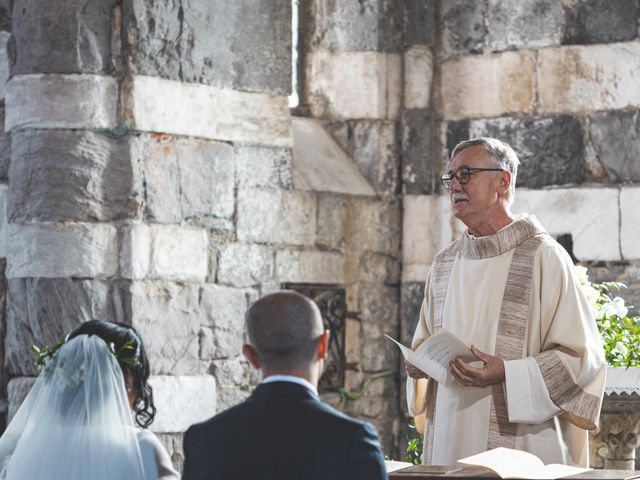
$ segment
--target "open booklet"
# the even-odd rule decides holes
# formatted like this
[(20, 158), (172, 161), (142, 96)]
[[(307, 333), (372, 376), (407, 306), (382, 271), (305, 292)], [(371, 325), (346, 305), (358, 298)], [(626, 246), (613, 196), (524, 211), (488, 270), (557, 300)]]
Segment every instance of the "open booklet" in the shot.
[(479, 361), (471, 352), (469, 346), (453, 334), (445, 329), (441, 329), (436, 333), (428, 338), (414, 351), (389, 336), (385, 334), (385, 336), (397, 344), (406, 360), (427, 374), (427, 375), (440, 383), (449, 384), (453, 381), (453, 377), (449, 370), (449, 365), (457, 356), (468, 362)]
[(552, 464), (546, 465), (536, 456), (527, 452), (501, 447), (458, 460), (458, 463), (484, 467), (492, 471), (504, 479), (557, 479), (585, 472), (592, 469), (571, 466), (560, 464)]

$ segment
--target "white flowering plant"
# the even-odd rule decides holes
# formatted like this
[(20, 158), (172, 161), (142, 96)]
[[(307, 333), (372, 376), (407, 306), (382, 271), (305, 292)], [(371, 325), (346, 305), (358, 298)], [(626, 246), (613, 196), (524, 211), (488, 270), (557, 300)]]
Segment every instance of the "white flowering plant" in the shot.
[(640, 365), (640, 316), (630, 316), (630, 310), (635, 307), (625, 305), (624, 299), (616, 295), (626, 286), (620, 282), (611, 282), (593, 283), (589, 281), (586, 268), (582, 266), (576, 266), (580, 283), (587, 299), (592, 308), (603, 343), (607, 363), (611, 366), (631, 367)]

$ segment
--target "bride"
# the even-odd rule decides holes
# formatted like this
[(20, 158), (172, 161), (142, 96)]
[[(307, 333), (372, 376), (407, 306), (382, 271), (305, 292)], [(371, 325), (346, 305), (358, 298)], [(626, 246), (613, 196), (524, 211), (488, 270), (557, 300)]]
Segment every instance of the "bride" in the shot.
[[(0, 439), (0, 478), (10, 480), (122, 480), (171, 480), (178, 479), (179, 475), (173, 468), (168, 455), (155, 435), (145, 429), (152, 423), (156, 411), (149, 383), (149, 365), (141, 339), (133, 328), (124, 324), (90, 320), (71, 333), (58, 350), (47, 354), (45, 365), (30, 392)], [(132, 416), (140, 428), (134, 427)]]

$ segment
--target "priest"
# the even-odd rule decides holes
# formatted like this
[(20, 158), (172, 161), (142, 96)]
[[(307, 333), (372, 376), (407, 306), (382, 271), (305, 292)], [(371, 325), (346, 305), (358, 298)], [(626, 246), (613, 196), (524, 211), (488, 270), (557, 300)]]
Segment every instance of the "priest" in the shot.
[(511, 147), (495, 138), (478, 138), (459, 143), (453, 150), (447, 172), (441, 178), (444, 188), (449, 190), (454, 215), (468, 227), (464, 234), (437, 254), (426, 282), (424, 299), (412, 344), (413, 349), (443, 327), (468, 343), (478, 360), (472, 363), (457, 359), (450, 365), (452, 382), (440, 384), (409, 363), (405, 365), (407, 373), (407, 395), (409, 411), (425, 429), (424, 463), (451, 465), (461, 458), (497, 447), (515, 448), (533, 453), (546, 462), (588, 467), (588, 431), (597, 428), (605, 381), (604, 353), (592, 311), (583, 294), (570, 257), (531, 214), (514, 215), (509, 209), (514, 197), (519, 160)]

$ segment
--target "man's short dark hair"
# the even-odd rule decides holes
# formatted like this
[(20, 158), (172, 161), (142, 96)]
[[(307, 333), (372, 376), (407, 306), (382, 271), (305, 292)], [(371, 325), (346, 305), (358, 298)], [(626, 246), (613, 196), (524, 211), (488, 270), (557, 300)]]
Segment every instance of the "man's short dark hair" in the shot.
[(311, 363), (314, 357), (318, 338), (323, 332), (321, 316), (318, 308), (314, 302), (306, 297), (296, 292), (286, 290), (267, 295), (256, 301), (248, 310), (245, 317), (246, 327), (250, 343), (256, 352), (264, 370), (292, 370), (306, 367)]

